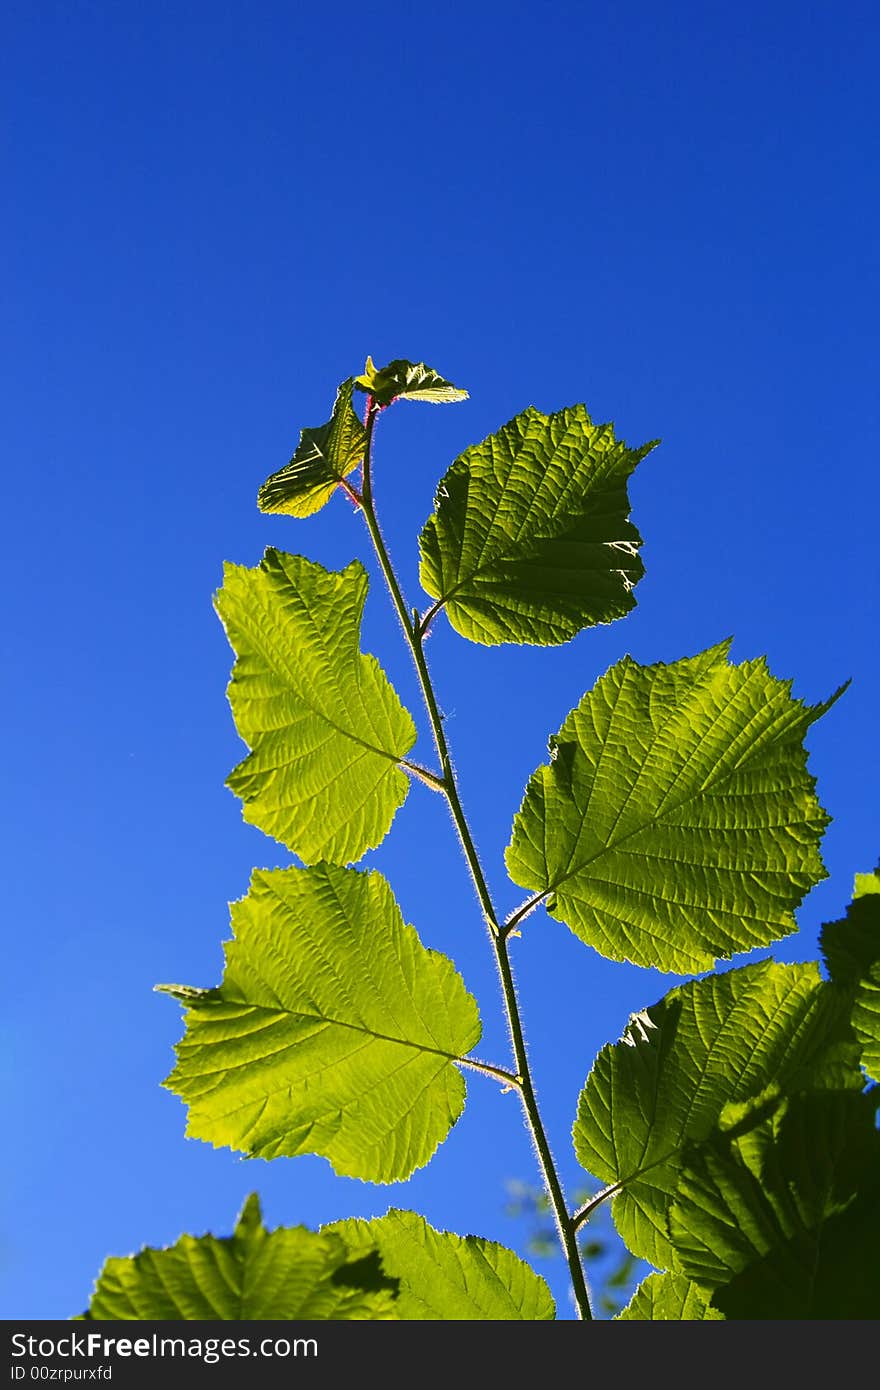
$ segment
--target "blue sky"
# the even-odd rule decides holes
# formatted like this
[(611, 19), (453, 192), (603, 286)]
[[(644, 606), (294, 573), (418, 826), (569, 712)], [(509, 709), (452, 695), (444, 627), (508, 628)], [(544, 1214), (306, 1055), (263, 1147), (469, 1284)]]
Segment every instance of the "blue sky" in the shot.
[[(291, 455), (300, 428), (326, 420), (337, 383), (372, 357), (423, 359), (472, 392), (458, 407), (396, 406), (377, 430), (377, 505), (408, 593), (418, 602), (416, 536), (449, 461), (530, 403), (548, 412), (580, 400), (633, 444), (662, 437), (630, 488), (647, 571), (633, 616), (553, 650), (472, 647), (438, 620), (428, 648), (467, 807), (494, 890), (506, 909), (524, 896), (504, 879), (502, 853), (526, 780), (562, 719), (599, 674), (627, 651), (643, 663), (689, 655), (733, 633), (736, 661), (761, 654), (812, 703), (852, 677), (851, 690), (810, 733), (811, 767), (832, 820), (823, 845), (830, 878), (811, 893), (779, 958), (813, 958), (818, 925), (847, 902), (853, 876), (880, 858), (877, 735), (877, 8), (871, 4), (516, 4), (323, 8), (270, 3), (12, 3), (3, 22), (3, 421), (6, 605), (4, 708), (7, 1134), (0, 1253), (3, 1317), (63, 1318), (82, 1309), (103, 1259), (191, 1231), (227, 1232), (245, 1194), (258, 1189), (271, 1226), (417, 1207), (436, 1225), (517, 1244), (524, 1233), (504, 1214), (504, 1179), (535, 1176), (515, 1097), (472, 1075), (466, 1113), (432, 1163), (408, 1184), (385, 1189), (337, 1178), (321, 1158), (249, 1163), (184, 1138), (184, 1106), (161, 1087), (181, 1028), (178, 1006), (151, 992), (155, 981), (218, 982), (230, 901), (244, 894), (251, 868), (288, 863), (281, 848), (244, 824), (223, 779), (242, 753), (224, 696), (232, 656), (210, 603), (225, 559), (254, 565), (269, 543), (337, 567), (359, 554), (376, 575), (365, 534), (341, 497), (308, 524), (257, 513), (256, 487)], [(578, 1092), (598, 1048), (674, 981), (602, 960), (541, 913), (533, 916), (515, 957), (540, 1098), (566, 1184), (581, 1182), (568, 1137)], [(426, 943), (453, 956), (483, 1006), (485, 1059), (508, 1063), (495, 975), (461, 859), (438, 797), (417, 786), (371, 864), (383, 870)], [(363, 630), (414, 715), (421, 715), (415, 680), (376, 576)], [(567, 1316), (560, 1262), (545, 1268)]]

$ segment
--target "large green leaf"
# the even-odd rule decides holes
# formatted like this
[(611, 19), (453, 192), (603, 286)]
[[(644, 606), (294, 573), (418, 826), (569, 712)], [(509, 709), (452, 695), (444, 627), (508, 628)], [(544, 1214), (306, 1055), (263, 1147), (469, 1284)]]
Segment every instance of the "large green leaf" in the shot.
[(644, 571), (638, 552), (642, 537), (629, 520), (628, 479), (637, 463), (655, 446), (651, 443), (633, 451), (615, 438), (612, 425), (594, 426), (581, 404), (548, 416), (530, 407), (483, 442), (466, 450), (451, 466), (438, 487), (435, 513), (428, 519), (420, 538), (422, 586), (443, 605), (454, 629), (471, 640), (489, 645), (505, 642), (549, 644), (564, 643), (584, 627), (617, 619), (636, 605), (631, 591)]
[(379, 1248), (383, 1273), (399, 1282), (395, 1315), (400, 1320), (545, 1320), (555, 1318), (554, 1302), (545, 1281), (511, 1251), (497, 1243), (472, 1236), (463, 1237), (434, 1229), (418, 1213), (393, 1209), (383, 1217), (373, 1220), (349, 1219), (324, 1229), (340, 1234), (353, 1256)]
[(398, 764), (416, 741), (416, 728), (375, 658), (358, 651), (360, 626), (367, 589), (367, 575), (358, 561), (339, 572), (327, 571), (317, 563), (270, 548), (257, 568), (227, 564), (215, 604), (236, 655), (228, 695), (239, 733), (253, 751), (234, 769), (226, 784), (244, 801), (243, 817), (286, 845), (308, 864), (323, 859), (345, 864), (381, 842), (408, 791), (408, 778)]
[(712, 1292), (713, 1303), (730, 1319), (877, 1318), (880, 1313), (880, 1138), (875, 1125), (876, 1096), (834, 1092), (765, 1098), (723, 1110), (717, 1132), (690, 1151), (669, 1216), (670, 1233), (682, 1271)]
[(661, 1269), (673, 1263), (666, 1227), (667, 1207), (678, 1182), (685, 1145), (710, 1134), (726, 1102), (751, 1097), (772, 1083), (805, 1087), (861, 1087), (863, 1077), (839, 995), (821, 981), (817, 965), (784, 965), (766, 961), (696, 980), (672, 990), (657, 1004), (631, 1018), (620, 1042), (601, 1049), (580, 1096), (573, 1134), (576, 1153), (585, 1170), (618, 1189), (612, 1208), (617, 1227), (630, 1250)]
[(424, 363), (413, 363), (403, 359), (395, 359), (385, 367), (377, 369), (368, 355), (364, 373), (354, 379), (354, 385), (357, 389), (370, 395), (377, 404), (384, 407), (399, 399), (436, 403), (448, 403), (464, 400), (469, 396), (467, 391), (456, 387)]
[(851, 994), (853, 1027), (862, 1049), (862, 1061), (870, 1078), (880, 1082), (880, 872), (855, 875), (854, 896), (844, 919), (824, 925), (821, 934), (821, 947), (832, 979)]
[(163, 1249), (143, 1248), (136, 1256), (108, 1258), (98, 1278), (85, 1320), (386, 1320), (396, 1318), (394, 1286), (377, 1274), (375, 1255), (364, 1247), (354, 1256), (340, 1237), (299, 1227), (265, 1230), (257, 1197), (253, 1194), (246, 1202), (231, 1237), (183, 1235), (174, 1245)]
[(793, 911), (810, 887), (826, 875), (817, 847), (828, 818), (815, 797), (802, 740), (807, 729), (838, 697), (812, 708), (790, 697), (790, 684), (771, 677), (763, 660), (729, 664), (726, 641), (688, 660), (642, 667), (627, 656), (599, 679), (550, 741), (551, 761), (531, 776), (506, 855), (513, 882), (548, 895), (548, 910), (604, 956), (684, 974), (706, 970), (716, 960), (766, 944), (796, 929)]
[(352, 405), (353, 381), (349, 379), (341, 384), (330, 421), (320, 427), (303, 429), (295, 453), (287, 465), (270, 476), (260, 489), (258, 496), (258, 507), (265, 513), (283, 513), (302, 518), (314, 513), (325, 505), (341, 481), (357, 467), (363, 459), (366, 441), (365, 431)]
[(189, 1104), (188, 1135), (264, 1158), (309, 1153), (324, 1155), (339, 1174), (381, 1182), (402, 1180), (428, 1161), (462, 1111), (466, 1087), (455, 1062), (476, 1045), (481, 1029), (476, 1005), (448, 958), (423, 947), (414, 929), (405, 924), (387, 882), (379, 875), (324, 864), (308, 869), (254, 871), (249, 894), (231, 907), (234, 938), (225, 945), (226, 970), (217, 989), (160, 986), (186, 1006), (186, 1033), (177, 1048), (178, 1064), (165, 1084)]
[(684, 1276), (672, 1271), (661, 1273), (652, 1273), (639, 1285), (629, 1303), (617, 1316), (616, 1320), (722, 1320), (724, 1315), (709, 1303), (706, 1291)]

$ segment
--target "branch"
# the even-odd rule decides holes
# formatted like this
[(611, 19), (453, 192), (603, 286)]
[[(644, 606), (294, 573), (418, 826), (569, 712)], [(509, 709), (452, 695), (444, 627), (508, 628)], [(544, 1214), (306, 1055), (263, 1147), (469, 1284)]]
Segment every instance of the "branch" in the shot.
[(584, 1321), (593, 1318), (574, 1221), (570, 1217), (535, 1095), (506, 939), (508, 925), (501, 927), (461, 801), (440, 711), (423, 648), (423, 641), (428, 625), (439, 605), (428, 611), (424, 619), (411, 618), (379, 526), (373, 499), (371, 461), (373, 432), (378, 409), (368, 397), (365, 421), (366, 437), (361, 498), (361, 510), (417, 672), (443, 775), (441, 787), (448, 803), (492, 943), (501, 984), (517, 1072), (502, 1074), (509, 1084), (515, 1084), (520, 1093), (527, 1125), (534, 1141), (545, 1184), (554, 1215), (558, 1238), (567, 1262), (579, 1315)]

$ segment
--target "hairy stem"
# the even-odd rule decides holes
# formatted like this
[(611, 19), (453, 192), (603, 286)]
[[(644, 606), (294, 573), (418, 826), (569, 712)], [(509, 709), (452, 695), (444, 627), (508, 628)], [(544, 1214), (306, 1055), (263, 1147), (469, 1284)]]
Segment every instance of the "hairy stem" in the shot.
[(625, 1182), (621, 1181), (601, 1190), (574, 1213), (571, 1221), (576, 1231), (587, 1221), (596, 1209), (623, 1189)]
[(445, 793), (469, 868), (471, 872), (486, 923), (493, 937), (498, 935), (500, 928), (485, 878), (460, 800), (440, 711), (437, 703), (420, 638), (411, 619), (379, 527), (372, 496), (371, 453), (372, 437), (377, 411), (370, 403), (367, 412), (366, 425), (367, 439), (363, 467), (362, 510), (381, 567), (416, 667), (429, 716), (440, 761)]
[(420, 640), (425, 637), (434, 618), (440, 611), (445, 603), (446, 599), (438, 599), (427, 611), (417, 623), (416, 627)]
[[(410, 614), (379, 527), (373, 500), (371, 462), (373, 431), (379, 409), (369, 397), (365, 418), (366, 438), (361, 496), (361, 510), (417, 672), (442, 771), (442, 789), (448, 803), (493, 946), (516, 1065), (516, 1075), (508, 1074), (509, 1083), (518, 1089), (554, 1215), (559, 1241), (567, 1262), (579, 1315), (585, 1321), (592, 1318), (589, 1296), (577, 1240), (575, 1222), (570, 1215), (543, 1124), (533, 1084), (507, 942), (512, 923), (502, 925), (494, 907), (473, 837), (460, 798), (444, 726), (423, 648), (427, 623)], [(428, 614), (429, 622), (439, 605)]]
[(569, 1213), (541, 1117), (531, 1077), (514, 981), (505, 938), (498, 936), (495, 940), (496, 957), (502, 984), (509, 1027), (521, 1083), (522, 1101), (553, 1210), (558, 1238), (568, 1265), (578, 1311), (582, 1319), (592, 1319), (589, 1296), (574, 1225)]
[(400, 766), (434, 790), (445, 792), (445, 780), (430, 770), (425, 768), (411, 760), (404, 758), (400, 760)]
[(507, 1090), (520, 1089), (522, 1084), (521, 1077), (507, 1069), (483, 1062), (471, 1057), (457, 1058), (457, 1065), (486, 1074), (501, 1082)]
[(584, 1224), (598, 1207), (615, 1196), (627, 1186), (648, 1172), (675, 1157), (678, 1151), (676, 1148), (671, 1148), (650, 1162), (639, 1167), (622, 1178), (599, 1191), (574, 1213), (571, 1219), (573, 1228), (577, 1230)]
[(529, 898), (507, 918), (502, 927), (502, 932), (505, 937), (513, 932), (519, 923), (549, 896), (551, 889), (546, 889)]

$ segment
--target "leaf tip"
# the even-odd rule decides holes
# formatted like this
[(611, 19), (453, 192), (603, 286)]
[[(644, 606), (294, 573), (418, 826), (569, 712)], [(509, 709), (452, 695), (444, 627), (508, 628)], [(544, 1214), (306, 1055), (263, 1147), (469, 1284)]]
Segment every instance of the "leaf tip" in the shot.
[(852, 678), (847, 678), (832, 694), (827, 700), (818, 704), (812, 708), (813, 719), (817, 719), (827, 712), (849, 688), (852, 683)]
[(246, 1197), (236, 1220), (234, 1231), (234, 1236), (245, 1236), (252, 1235), (263, 1226), (263, 1220), (260, 1199), (257, 1192), (252, 1192)]
[(177, 984), (160, 983), (153, 986), (153, 992), (168, 995), (184, 1006), (188, 1006), (213, 991), (202, 988)]

